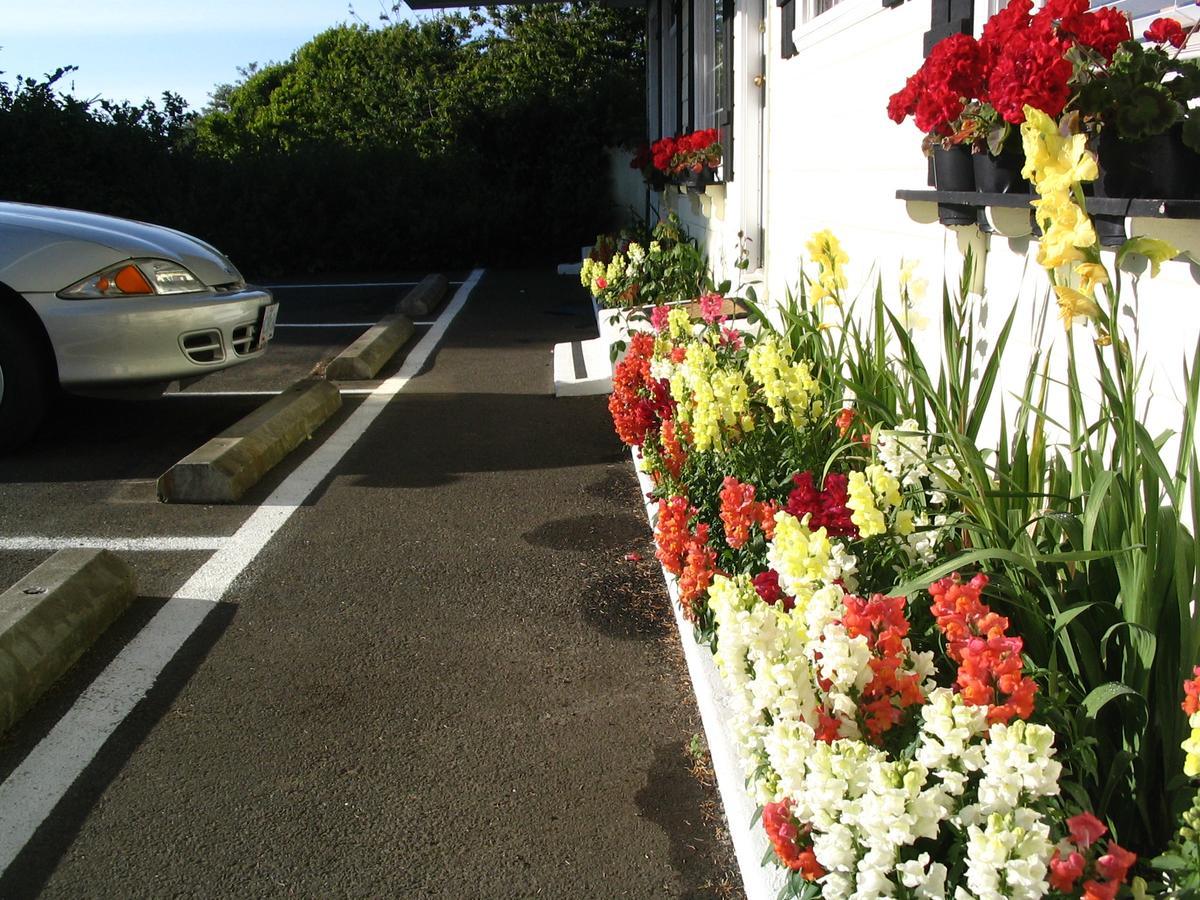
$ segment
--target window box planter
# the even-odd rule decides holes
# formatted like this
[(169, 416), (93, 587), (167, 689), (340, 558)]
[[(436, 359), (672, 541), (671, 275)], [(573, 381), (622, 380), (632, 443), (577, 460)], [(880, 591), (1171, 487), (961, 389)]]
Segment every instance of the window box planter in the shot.
[[(983, 230), (1013, 237), (1036, 234), (1030, 205), (1031, 195), (987, 192), (926, 190), (897, 190), (896, 197), (906, 203), (910, 218), (921, 223), (941, 222), (946, 225), (979, 225)], [(1125, 219), (1174, 220), (1169, 224), (1177, 227), (1137, 227), (1136, 232), (1160, 234), (1169, 229), (1172, 234), (1182, 231), (1184, 238), (1174, 238), (1172, 242), (1193, 255), (1200, 249), (1200, 200), (1183, 199), (1109, 197), (1086, 197), (1087, 212), (1094, 217), (1103, 246), (1118, 247), (1126, 238)]]

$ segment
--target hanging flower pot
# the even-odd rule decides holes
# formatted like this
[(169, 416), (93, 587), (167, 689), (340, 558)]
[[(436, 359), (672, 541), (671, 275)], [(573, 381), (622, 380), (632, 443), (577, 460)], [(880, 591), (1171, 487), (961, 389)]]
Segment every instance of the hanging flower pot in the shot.
[(1200, 156), (1183, 144), (1181, 124), (1165, 132), (1139, 141), (1124, 140), (1109, 130), (1101, 134), (1098, 144), (1100, 175), (1095, 187), (1096, 196), (1163, 199), (1200, 199)]
[(932, 153), (935, 188), (940, 191), (971, 192), (975, 190), (975, 179), (970, 150), (966, 145), (958, 144), (947, 150), (940, 146), (933, 146)]

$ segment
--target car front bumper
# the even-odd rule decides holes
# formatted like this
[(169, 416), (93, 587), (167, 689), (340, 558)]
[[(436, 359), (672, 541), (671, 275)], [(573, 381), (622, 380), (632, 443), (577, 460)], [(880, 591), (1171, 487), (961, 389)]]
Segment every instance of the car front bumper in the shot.
[(265, 310), (274, 300), (266, 289), (249, 287), (226, 293), (183, 294), (142, 298), (64, 300), (53, 294), (25, 294), (42, 321), (55, 351), (60, 383), (67, 388), (135, 384), (193, 377), (260, 357), (267, 345), (258, 343)]

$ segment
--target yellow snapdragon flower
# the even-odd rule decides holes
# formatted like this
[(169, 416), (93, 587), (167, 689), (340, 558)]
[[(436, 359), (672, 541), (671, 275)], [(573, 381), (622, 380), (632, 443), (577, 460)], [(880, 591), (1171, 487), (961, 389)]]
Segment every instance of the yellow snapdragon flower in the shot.
[(768, 550), (768, 560), (772, 569), (779, 573), (783, 590), (795, 597), (795, 606), (791, 612), (794, 619), (802, 621), (814, 592), (823, 587), (833, 548), (824, 527), (811, 531), (804, 522), (785, 512), (778, 512), (775, 517), (775, 531)]
[(681, 307), (672, 307), (668, 313), (668, 332), (671, 338), (677, 340), (691, 333), (691, 320), (689, 315), (685, 308)]
[[(850, 472), (847, 485), (848, 499), (847, 506), (851, 511), (851, 521), (855, 524), (863, 538), (887, 533), (886, 513), (901, 503), (900, 484), (881, 464), (872, 464), (863, 471)], [(897, 515), (897, 532), (903, 535), (913, 532), (913, 517), (909, 515)]]
[(823, 404), (819, 396), (819, 387), (806, 361), (792, 361), (790, 351), (784, 354), (775, 335), (767, 335), (749, 351), (747, 366), (752, 379), (761, 387), (763, 399), (771, 410), (775, 422), (789, 422), (797, 428), (804, 427), (823, 413)]
[(1181, 747), (1187, 754), (1184, 767), (1185, 775), (1192, 778), (1200, 776), (1200, 711), (1190, 716), (1189, 721), (1191, 732), (1188, 738), (1182, 742)]

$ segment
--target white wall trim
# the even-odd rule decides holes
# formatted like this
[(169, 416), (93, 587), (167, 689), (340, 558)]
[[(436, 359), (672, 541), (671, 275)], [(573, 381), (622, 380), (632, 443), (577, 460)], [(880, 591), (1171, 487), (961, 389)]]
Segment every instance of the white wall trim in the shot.
[(893, 10), (882, 6), (879, 0), (845, 0), (808, 22), (797, 25), (793, 32), (793, 38), (798, 54), (811, 47), (837, 35), (847, 29), (876, 15), (889, 13)]

